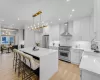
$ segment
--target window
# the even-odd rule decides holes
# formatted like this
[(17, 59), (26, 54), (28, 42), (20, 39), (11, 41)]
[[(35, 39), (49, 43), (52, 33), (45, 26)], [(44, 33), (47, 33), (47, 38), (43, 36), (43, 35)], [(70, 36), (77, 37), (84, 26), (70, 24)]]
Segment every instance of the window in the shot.
[(14, 36), (1, 36), (1, 43), (3, 44), (7, 44), (14, 43)]

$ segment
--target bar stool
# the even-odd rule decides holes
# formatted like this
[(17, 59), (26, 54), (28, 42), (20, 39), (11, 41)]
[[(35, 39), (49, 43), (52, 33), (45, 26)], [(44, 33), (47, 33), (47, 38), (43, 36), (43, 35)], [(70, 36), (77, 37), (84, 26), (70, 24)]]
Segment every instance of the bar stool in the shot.
[(19, 60), (18, 55), (18, 50), (16, 49), (13, 50), (14, 55), (13, 62), (13, 67), (15, 71), (15, 73), (18, 67)]
[(23, 56), (22, 58), (19, 51), (20, 50), (14, 49), (13, 48), (14, 55), (13, 64), (13, 68), (15, 69), (15, 73), (17, 70), (18, 74), (18, 78), (20, 76), (22, 69)]
[(39, 63), (35, 62), (34, 58), (31, 56), (24, 53), (20, 51), (18, 51), (19, 56), (20, 54), (19, 60), (19, 64), (18, 73), (20, 74), (22, 71), (22, 80), (32, 80), (32, 78), (30, 77), (35, 76), (36, 78), (36, 73), (35, 75), (37, 69), (39, 74)]

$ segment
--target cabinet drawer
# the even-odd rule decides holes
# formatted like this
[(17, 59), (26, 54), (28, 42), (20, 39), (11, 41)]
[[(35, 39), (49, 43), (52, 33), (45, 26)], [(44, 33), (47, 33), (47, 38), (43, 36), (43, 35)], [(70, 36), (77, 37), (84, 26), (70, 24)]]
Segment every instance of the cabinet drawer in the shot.
[(72, 52), (77, 53), (81, 53), (85, 50), (79, 49), (73, 49)]
[(73, 52), (75, 53), (79, 53), (81, 51), (77, 49), (74, 49)]

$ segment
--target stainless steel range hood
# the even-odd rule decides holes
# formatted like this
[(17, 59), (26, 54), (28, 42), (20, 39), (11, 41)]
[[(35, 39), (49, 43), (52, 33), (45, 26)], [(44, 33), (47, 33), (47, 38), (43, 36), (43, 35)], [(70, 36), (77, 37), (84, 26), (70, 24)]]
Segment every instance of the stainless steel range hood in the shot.
[(67, 38), (72, 38), (72, 36), (69, 32), (68, 30), (69, 24), (67, 21), (66, 23), (63, 24), (65, 24), (64, 31), (61, 35), (62, 36), (69, 37)]

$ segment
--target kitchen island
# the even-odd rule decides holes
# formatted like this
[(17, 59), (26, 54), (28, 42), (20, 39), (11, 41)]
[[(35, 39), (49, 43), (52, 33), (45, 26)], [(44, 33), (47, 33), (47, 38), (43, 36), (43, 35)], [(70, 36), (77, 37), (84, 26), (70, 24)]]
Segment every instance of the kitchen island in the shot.
[(49, 80), (58, 70), (58, 52), (59, 51), (50, 49), (42, 48), (37, 48), (40, 49), (35, 51), (34, 52), (33, 47), (29, 47), (27, 48), (19, 49), (24, 52), (25, 52), (25, 53), (37, 58), (40, 60), (40, 78), (39, 76), (40, 79), (38, 80)]
[(92, 51), (87, 51), (89, 52), (85, 51), (82, 55), (82, 57), (80, 65), (80, 72), (81, 80), (100, 80), (100, 53), (96, 53)]

